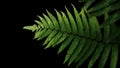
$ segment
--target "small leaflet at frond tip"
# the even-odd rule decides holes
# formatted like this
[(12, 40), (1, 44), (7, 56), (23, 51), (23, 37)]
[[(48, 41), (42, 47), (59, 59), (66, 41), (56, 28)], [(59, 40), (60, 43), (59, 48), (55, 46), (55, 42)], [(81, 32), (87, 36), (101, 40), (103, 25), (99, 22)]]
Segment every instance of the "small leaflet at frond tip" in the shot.
[(46, 16), (46, 14), (42, 13), (43, 16)]
[(50, 12), (47, 10), (46, 8), (46, 12)]
[(46, 8), (46, 11), (48, 15), (51, 14), (52, 15)]
[(44, 26), (40, 21), (36, 20), (34, 20), (38, 25), (39, 27), (44, 28)]
[(48, 46), (47, 46), (43, 49), (48, 49), (50, 47)]
[(68, 11), (67, 7), (65, 6), (66, 11)]
[(57, 11), (58, 13), (57, 9), (54, 9), (56, 13)]
[(75, 9), (75, 7), (71, 2), (72, 7), (74, 7)]
[(37, 25), (33, 24), (35, 25), (28, 26), (24, 26), (23, 29), (30, 30), (33, 32), (36, 30), (37, 30)]
[(70, 55), (66, 55), (65, 59), (63, 63), (64, 65), (69, 59)]

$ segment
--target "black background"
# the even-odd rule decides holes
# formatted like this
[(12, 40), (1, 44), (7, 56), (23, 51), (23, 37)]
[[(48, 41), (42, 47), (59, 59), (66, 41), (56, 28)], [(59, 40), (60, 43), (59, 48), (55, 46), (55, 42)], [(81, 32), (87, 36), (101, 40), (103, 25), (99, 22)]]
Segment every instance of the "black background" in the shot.
[[(6, 13), (11, 14), (6, 16), (12, 21), (7, 24), (14, 25), (15, 25), (15, 28), (11, 27), (6, 30), (11, 32), (7, 32), (7, 35), (5, 35), (11, 37), (9, 38), (8, 38), (4, 41), (8, 40), (7, 47), (4, 48), (7, 50), (3, 50), (8, 52), (3, 53), (8, 55), (5, 55), (5, 60), (4, 58), (3, 63), (7, 64), (5, 66), (19, 67), (24, 67), (41, 68), (46, 68), (50, 67), (55, 68), (67, 68), (67, 65), (65, 64), (63, 65), (64, 58), (66, 53), (64, 52), (59, 55), (57, 55), (57, 53), (58, 47), (54, 48), (50, 48), (46, 50), (44, 50), (44, 46), (42, 46), (42, 44), (44, 40), (39, 41), (33, 40), (34, 35), (35, 34), (30, 31), (24, 30), (23, 31), (23, 27), (27, 25), (31, 25), (35, 23), (34, 20), (37, 19), (37, 15), (42, 15), (42, 13), (46, 13), (46, 9), (52, 13), (53, 14), (55, 14), (54, 9), (57, 9), (59, 11), (65, 11), (64, 7), (65, 5), (70, 9), (68, 10), (72, 10), (71, 3), (75, 5), (75, 6), (79, 11), (79, 8), (84, 4), (82, 3), (78, 3), (78, 1), (76, 0), (19, 0), (15, 1), (11, 1), (6, 7), (7, 8)], [(86, 68), (88, 62), (84, 62), (86, 63), (80, 68)], [(9, 29), (13, 28), (15, 31), (13, 32)], [(70, 67), (73, 68), (74, 68), (74, 64)], [(13, 44), (10, 44), (11, 43)], [(108, 62), (109, 64), (109, 61)]]

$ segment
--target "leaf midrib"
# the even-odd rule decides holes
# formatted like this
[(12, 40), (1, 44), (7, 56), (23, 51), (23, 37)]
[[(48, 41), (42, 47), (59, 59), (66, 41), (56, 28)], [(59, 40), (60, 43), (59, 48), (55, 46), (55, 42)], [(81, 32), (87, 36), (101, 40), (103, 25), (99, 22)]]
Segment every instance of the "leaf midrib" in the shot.
[(110, 44), (119, 44), (114, 42), (109, 42), (105, 43), (107, 42), (103, 40), (100, 40), (100, 41), (96, 39), (93, 39), (89, 36), (88, 38), (87, 36), (78, 34), (79, 33), (76, 34), (72, 32), (62, 31), (60, 28), (59, 30), (48, 28), (44, 28), (41, 30), (47, 29), (48, 30), (57, 31), (57, 34), (59, 32), (63, 33), (67, 33), (68, 35), (72, 35), (76, 37), (77, 35), (79, 38), (83, 38), (88, 39), (94, 41), (98, 42), (97, 43)]

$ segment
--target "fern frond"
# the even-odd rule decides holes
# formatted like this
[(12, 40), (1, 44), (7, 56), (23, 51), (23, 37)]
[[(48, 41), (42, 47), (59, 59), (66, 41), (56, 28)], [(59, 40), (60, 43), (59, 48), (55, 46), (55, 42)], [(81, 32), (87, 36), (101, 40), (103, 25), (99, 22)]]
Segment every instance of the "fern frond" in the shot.
[[(64, 63), (66, 63), (69, 59), (73, 53), (75, 49), (79, 44), (80, 38), (79, 37), (75, 37), (71, 44), (71, 45), (68, 50), (67, 53), (67, 55), (66, 55)], [(82, 41), (83, 41), (83, 40), (82, 39)]]
[(76, 23), (72, 15), (66, 7), (65, 6), (67, 13), (68, 17), (71, 24), (73, 34), (77, 34), (78, 31), (76, 30), (78, 30), (76, 24)]
[(101, 23), (101, 27), (105, 27), (106, 26), (114, 23), (119, 20), (120, 20), (120, 11), (116, 11), (116, 12), (108, 17), (103, 23), (102, 25)]
[(80, 68), (78, 67), (80, 66), (89, 58), (87, 57), (91, 57), (90, 56), (93, 52), (95, 49), (97, 45), (97, 42), (95, 41), (91, 41), (90, 47), (89, 48), (84, 54), (82, 53), (83, 54), (80, 53), (77, 60), (78, 61), (78, 65), (77, 63), (76, 68)]
[(28, 26), (23, 27), (23, 29), (30, 30), (33, 32), (38, 29), (37, 25), (35, 23), (34, 25)]
[[(116, 21), (120, 20), (120, 9), (119, 11), (120, 7), (119, 8), (120, 4), (120, 0), (103, 0), (99, 1), (95, 0), (87, 0), (82, 2), (85, 2), (84, 9), (88, 12), (86, 13), (90, 13), (95, 16), (101, 16), (105, 14), (110, 14), (111, 15), (108, 19), (107, 21), (106, 19), (104, 23), (102, 23), (101, 27), (103, 27), (107, 25), (109, 25), (116, 22)], [(81, 1), (83, 0), (78, 0)], [(112, 14), (110, 13), (113, 12)]]
[[(97, 3), (97, 0), (86, 0), (84, 7), (85, 8), (89, 11), (87, 12), (93, 12), (94, 15), (98, 16), (103, 15), (101, 14), (107, 13), (113, 11), (115, 11), (120, 8), (119, 5), (120, 7), (120, 1), (118, 0), (106, 0), (98, 1)], [(96, 13), (96, 12), (100, 14), (98, 15)], [(94, 3), (95, 1), (95, 4), (92, 3)], [(92, 5), (92, 6), (91, 7), (91, 5)]]
[(100, 61), (98, 65), (98, 68), (104, 68), (105, 65), (108, 58), (109, 54), (111, 50), (111, 46), (113, 45), (108, 44), (110, 45), (106, 45), (104, 48), (102, 55), (100, 59)]
[(70, 43), (74, 38), (74, 36), (73, 35), (69, 35), (68, 39), (67, 37), (66, 39), (62, 44), (59, 49), (58, 52), (58, 54), (62, 52)]
[[(87, 13), (86, 8), (82, 8), (82, 9), (79, 16), (79, 14), (76, 8), (72, 4), (74, 13), (73, 15), (65, 6), (66, 12), (67, 14), (63, 13), (65, 12), (60, 12), (56, 10), (55, 10), (57, 17), (57, 18), (54, 16), (47, 10), (47, 15), (45, 14), (44, 13), (42, 18), (42, 16), (38, 16), (40, 20), (40, 21), (35, 20), (36, 23), (38, 23), (31, 26), (25, 26), (24, 29), (31, 30), (34, 32), (35, 32), (35, 34), (34, 38), (38, 40), (40, 40), (44, 38), (46, 38), (45, 42), (43, 44), (45, 47), (45, 49), (52, 47), (54, 47), (61, 43), (61, 46), (59, 47), (58, 54), (62, 52), (66, 47), (69, 47), (65, 58), (64, 63), (67, 63), (68, 61), (68, 66), (70, 66), (73, 62), (77, 63), (76, 68), (77, 68), (80, 66), (92, 55), (88, 65), (88, 68), (92, 68), (97, 59), (100, 57), (100, 59), (101, 59), (99, 63), (98, 68), (103, 68), (108, 58), (109, 54), (110, 53), (112, 52), (111, 56), (111, 60), (110, 64), (111, 68), (115, 68), (117, 63), (118, 55), (118, 51), (119, 51), (118, 47), (119, 43), (118, 43), (116, 38), (120, 38), (118, 36), (120, 33), (119, 31), (119, 34), (115, 34), (115, 36), (112, 36), (114, 32), (116, 32), (117, 31), (112, 29), (113, 27), (117, 29), (117, 30), (120, 29), (115, 26), (108, 25), (103, 27), (103, 28), (100, 27), (99, 22), (96, 16), (94, 16), (89, 13)], [(113, 23), (119, 19), (117, 15), (115, 13), (113, 16), (106, 14), (105, 17), (105, 23), (108, 22), (108, 24), (109, 24)], [(90, 2), (86, 2), (90, 4), (86, 6), (88, 6), (93, 3), (92, 2), (89, 1), (95, 1), (93, 0), (88, 1)], [(112, 17), (116, 20), (111, 20), (110, 22), (112, 23), (109, 23), (109, 21), (111, 18)], [(103, 7), (107, 5), (102, 5), (104, 6), (98, 6), (102, 8)], [(110, 4), (112, 1), (109, 2), (109, 0), (108, 1)], [(113, 38), (114, 40), (116, 42), (113, 42)], [(103, 30), (103, 34), (102, 32), (101, 30)], [(102, 55), (101, 57), (99, 56)], [(94, 7), (93, 9), (95, 9)], [(97, 8), (96, 10), (98, 10)], [(74, 15), (76, 16), (73, 16)], [(113, 57), (115, 58), (112, 58)]]
[(85, 44), (87, 41), (86, 39), (82, 38), (79, 43), (79, 44), (76, 48), (71, 56), (70, 60), (69, 61), (68, 66), (75, 60), (83, 48)]
[[(96, 4), (95, 3), (95, 7), (94, 5), (90, 10), (89, 8), (90, 13), (92, 11), (93, 12), (101, 9), (104, 8), (108, 7), (111, 3), (118, 1), (116, 0), (112, 1), (114, 0), (103, 0), (101, 1)], [(114, 3), (114, 5), (115, 5), (115, 4)]]

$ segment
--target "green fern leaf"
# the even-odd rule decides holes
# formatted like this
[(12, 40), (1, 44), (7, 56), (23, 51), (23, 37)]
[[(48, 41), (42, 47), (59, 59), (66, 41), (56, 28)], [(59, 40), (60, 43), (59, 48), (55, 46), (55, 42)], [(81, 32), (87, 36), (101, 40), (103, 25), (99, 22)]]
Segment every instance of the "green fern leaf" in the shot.
[(71, 64), (76, 58), (83, 48), (86, 42), (86, 39), (82, 38), (79, 44), (75, 49), (72, 55), (71, 56), (70, 60), (69, 61), (68, 66), (72, 65)]
[(92, 67), (95, 62), (99, 57), (103, 49), (104, 45), (103, 43), (99, 43), (99, 44), (96, 49), (92, 57), (89, 62), (88, 67), (88, 68), (92, 68)]
[(43, 24), (44, 27), (45, 25), (45, 28), (49, 29), (47, 28), (49, 28), (48, 24), (45, 20), (45, 19), (40, 16), (37, 17), (40, 19)]
[(61, 37), (57, 43), (54, 45), (56, 45), (64, 41), (68, 36), (68, 34), (67, 33), (63, 33), (62, 37)]
[(71, 24), (72, 29), (73, 33), (73, 34), (77, 34), (77, 30), (78, 32), (77, 28), (76, 23), (72, 15), (65, 6), (67, 13), (68, 17)]
[(77, 63), (83, 55), (87, 52), (90, 47), (92, 41), (91, 40), (87, 40), (89, 41), (86, 41), (86, 43), (79, 54), (78, 53), (78, 57), (75, 59), (75, 63)]
[(47, 15), (43, 14), (43, 15), (45, 19), (49, 25), (50, 28), (53, 29), (54, 29), (54, 27), (53, 23)]
[(120, 11), (115, 12), (113, 15), (112, 15), (107, 18), (103, 23), (101, 26), (102, 27), (106, 27), (104, 26), (109, 25), (113, 23), (114, 23), (120, 19)]
[[(89, 11), (95, 12), (94, 11), (96, 11), (99, 10), (107, 6), (111, 3), (111, 1), (113, 1), (113, 0), (103, 0), (97, 3), (94, 7), (92, 7)], [(115, 1), (115, 0), (114, 1)]]
[(110, 64), (110, 68), (116, 68), (117, 63), (118, 59), (118, 55), (119, 49), (118, 45), (114, 45), (112, 48), (112, 51)]
[[(119, 11), (120, 7), (119, 8), (120, 4), (120, 1), (118, 0), (104, 0), (100, 1), (94, 0), (86, 0), (85, 3), (84, 8), (87, 12), (87, 13), (91, 13), (96, 16), (101, 16), (101, 15), (115, 11)], [(89, 11), (87, 11), (87, 10), (88, 10)]]
[(44, 28), (44, 25), (42, 24), (43, 23), (37, 20), (34, 21), (39, 25), (40, 28)]
[(45, 28), (44, 30), (40, 30), (35, 33), (34, 39), (37, 39), (41, 37), (47, 30)]
[(51, 40), (50, 41), (46, 47), (44, 48), (49, 48), (50, 46), (55, 47), (53, 45), (59, 40), (62, 35), (62, 33), (60, 31), (57, 35), (56, 33), (56, 36)]
[(89, 0), (85, 3), (84, 7), (85, 9), (89, 9), (87, 8), (96, 0)]
[(89, 29), (88, 21), (85, 14), (84, 9), (82, 9), (81, 12), (81, 18), (83, 23), (84, 31), (86, 37), (89, 37), (90, 36), (89, 32), (90, 34)]
[(57, 20), (50, 12), (46, 10), (48, 15), (49, 15), (50, 18), (54, 25), (56, 30), (59, 30), (60, 28), (60, 27)]
[(66, 29), (64, 23), (63, 18), (60, 13), (56, 10), (55, 9), (58, 19), (61, 29), (63, 32), (67, 30)]
[(92, 41), (91, 45), (86, 53), (80, 58), (79, 57), (78, 65), (77, 63), (76, 68), (77, 68), (82, 65), (85, 61), (85, 59), (86, 61), (91, 54), (92, 54), (95, 49), (97, 45), (97, 42), (96, 41)]
[(66, 24), (64, 24), (67, 29), (67, 31), (65, 32), (70, 33), (72, 32), (72, 29), (68, 20), (67, 15), (66, 17), (65, 13), (61, 12), (62, 14), (63, 19), (65, 23)]
[(104, 14), (107, 13), (120, 9), (119, 5), (120, 7), (120, 1), (107, 7), (99, 10), (95, 12), (94, 13), (95, 16), (99, 16)]
[(35, 25), (27, 26), (23, 27), (23, 29), (30, 30), (33, 32), (36, 30), (37, 30), (37, 25), (33, 24)]
[[(45, 49), (50, 48), (50, 47), (54, 47), (61, 43), (60, 47), (59, 46), (58, 55), (60, 53), (63, 51), (68, 47), (67, 54), (66, 53), (65, 60), (64, 60), (64, 65), (65, 63), (68, 62), (68, 66), (70, 66), (72, 63), (77, 63), (76, 68), (79, 68), (91, 56), (91, 58), (88, 65), (88, 68), (92, 68), (97, 59), (100, 57), (101, 60), (100, 61), (98, 65), (98, 68), (103, 68), (105, 66), (107, 60), (110, 53), (113, 53), (111, 54), (110, 65), (111, 68), (115, 68), (117, 63), (117, 59), (118, 59), (118, 52), (119, 52), (118, 46), (119, 46), (119, 44), (120, 44), (119, 41), (120, 40), (119, 34), (120, 35), (120, 28), (118, 27), (114, 23), (120, 19), (119, 14), (120, 12), (119, 11), (115, 11), (115, 13), (111, 15), (109, 13), (105, 13), (105, 12), (110, 11), (111, 8), (109, 9), (109, 8), (105, 10), (103, 10), (103, 12), (101, 11), (100, 12), (98, 10), (101, 10), (104, 7), (108, 6), (109, 7), (109, 6), (113, 6), (111, 4), (113, 4), (116, 3), (116, 5), (118, 5), (118, 3), (116, 3), (116, 1), (107, 0), (105, 1), (106, 3), (103, 3), (103, 5), (100, 5), (98, 4), (98, 6), (99, 8), (96, 7), (93, 7), (93, 9), (91, 10), (91, 12), (93, 11), (95, 11), (95, 13), (97, 13), (96, 11), (98, 11), (99, 13), (98, 14), (104, 14), (105, 16), (104, 16), (105, 19), (104, 19), (104, 23), (100, 27), (99, 22), (97, 18), (97, 16), (92, 15), (91, 13), (88, 12), (87, 10), (89, 6), (90, 6), (92, 3), (95, 2), (95, 0), (90, 0), (90, 1), (86, 0), (85, 2), (87, 3), (85, 4), (84, 8), (81, 9), (80, 14), (78, 12), (77, 9), (74, 7), (74, 5), (71, 6), (73, 7), (73, 11), (75, 12), (73, 14), (65, 7), (67, 14), (64, 13), (64, 12), (61, 11), (59, 12), (57, 10), (54, 11), (56, 12), (57, 18), (53, 15), (48, 10), (45, 11), (47, 12), (47, 15), (46, 14), (43, 14), (43, 17), (42, 16), (38, 16), (39, 17), (40, 21), (37, 20), (34, 21), (37, 23), (31, 26), (25, 26), (24, 29), (31, 30), (32, 32), (35, 32), (35, 36), (34, 36), (34, 39), (40, 40), (44, 38), (46, 38), (46, 39), (43, 44), (45, 46)], [(116, 9), (120, 9), (116, 6), (116, 9), (113, 9), (111, 11), (116, 10)], [(102, 1), (99, 3), (104, 2), (104, 1)], [(119, 32), (117, 33), (118, 30)]]
[(70, 43), (74, 38), (73, 34), (72, 36), (71, 34), (62, 44), (58, 51), (58, 54), (64, 50)]
[(48, 36), (52, 31), (53, 30), (46, 30), (45, 33), (46, 34), (44, 34), (37, 39), (40, 40)]
[(48, 37), (43, 44), (43, 45), (47, 44), (56, 34), (58, 32), (54, 30), (53, 32), (52, 30), (52, 32)]
[(67, 62), (74, 51), (78, 44), (80, 40), (80, 38), (79, 37), (75, 37), (75, 38), (71, 44), (67, 52), (67, 53), (64, 63), (66, 63), (66, 60)]
[(106, 62), (108, 58), (109, 54), (111, 50), (111, 45), (106, 45), (104, 48), (102, 55), (100, 59), (100, 61), (98, 65), (98, 68), (104, 68)]
[(101, 31), (100, 26), (96, 17), (94, 15), (93, 17), (94, 23), (96, 30), (96, 37), (97, 35), (96, 39), (99, 41), (103, 40), (102, 39), (102, 35)]
[(84, 35), (83, 26), (81, 19), (77, 10), (74, 6), (75, 5), (72, 5), (74, 10), (74, 14), (76, 19), (76, 21), (78, 28), (78, 35), (79, 33), (82, 37)]
[(89, 15), (88, 14), (89, 18), (89, 22), (90, 32), (91, 39), (95, 39), (96, 37), (96, 28), (94, 23), (95, 23), (94, 17)]

